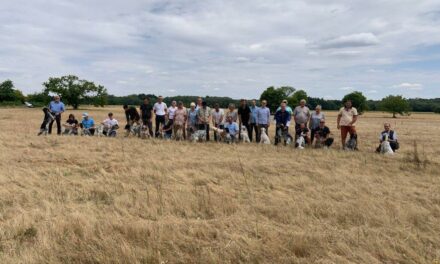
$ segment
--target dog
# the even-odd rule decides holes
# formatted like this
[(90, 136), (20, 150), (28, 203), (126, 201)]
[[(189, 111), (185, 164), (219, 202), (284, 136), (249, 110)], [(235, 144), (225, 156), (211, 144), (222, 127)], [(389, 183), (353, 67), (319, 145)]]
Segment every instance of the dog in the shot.
[(176, 125), (176, 130), (175, 137), (176, 141), (182, 141), (184, 140), (183, 133), (183, 129), (184, 129), (182, 125)]
[(217, 134), (217, 140), (220, 142), (224, 142), (226, 140), (226, 136), (227, 134), (225, 130), (223, 129), (218, 128), (214, 127), (211, 127), (211, 129), (213, 132)]
[(195, 143), (196, 142), (202, 142), (206, 141), (206, 131), (204, 130), (196, 130), (192, 135), (191, 141)]
[(142, 124), (140, 127), (140, 135), (141, 139), (148, 139), (150, 138), (149, 129), (147, 125)]
[(266, 129), (265, 128), (261, 128), (260, 144), (271, 144), (270, 140), (266, 133)]
[(134, 136), (138, 136), (140, 139), (141, 135), (141, 128), (142, 126), (138, 124), (134, 124), (130, 126), (129, 134), (130, 133), (134, 135)]
[(296, 141), (296, 145), (295, 143), (296, 148), (300, 149), (304, 149), (306, 145), (306, 143), (305, 139), (303, 135), (300, 135)]
[(393, 155), (394, 153), (394, 152), (391, 147), (390, 142), (388, 140), (388, 136), (386, 136), (384, 141), (381, 144), (380, 149), (380, 153), (382, 154), (389, 155)]
[(82, 128), (81, 132), (81, 136), (92, 136), (92, 132), (91, 134), (90, 129), (86, 128)]
[(241, 139), (243, 143), (250, 143), (250, 141), (247, 129), (244, 125), (243, 127), (242, 125), (240, 133)]
[(346, 142), (345, 146), (345, 150), (351, 150), (349, 151), (357, 150), (357, 134), (352, 134), (351, 136), (350, 134), (350, 139)]
[(41, 134), (47, 135), (49, 130), (49, 126), (51, 122), (55, 120), (55, 116), (52, 113), (48, 107), (45, 107), (42, 109), (44, 114), (44, 118), (42, 126), (43, 127), (45, 128), (41, 128), (38, 134), (38, 136), (43, 135)]
[(98, 125), (96, 128), (96, 132), (95, 132), (98, 137), (100, 137), (104, 136), (104, 125), (100, 124), (102, 125)]
[(283, 129), (283, 127), (279, 127), (281, 128), (277, 128), (277, 131), (275, 139), (276, 144), (280, 143), (282, 139), (284, 141), (284, 145), (290, 145), (292, 140), (291, 136), (289, 134), (287, 129)]

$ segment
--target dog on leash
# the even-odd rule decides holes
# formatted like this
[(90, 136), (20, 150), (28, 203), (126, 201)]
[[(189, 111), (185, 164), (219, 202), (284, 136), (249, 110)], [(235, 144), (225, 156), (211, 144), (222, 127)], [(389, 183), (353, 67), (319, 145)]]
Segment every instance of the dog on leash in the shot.
[(226, 132), (224, 129), (222, 129), (215, 127), (211, 127), (211, 130), (215, 133), (216, 133), (218, 137), (218, 141), (221, 142), (225, 141), (227, 133)]
[(261, 128), (260, 143), (261, 144), (271, 144), (270, 140), (267, 134), (266, 135), (266, 130), (265, 128)]
[(380, 149), (380, 153), (382, 154), (389, 155), (393, 155), (394, 153), (394, 152), (391, 147), (390, 142), (388, 140), (388, 136), (386, 136), (384, 141), (381, 144)]
[(104, 125), (100, 124), (102, 125), (98, 125), (96, 128), (96, 134), (99, 138), (100, 137), (104, 136)]
[(246, 127), (242, 125), (240, 133), (241, 141), (244, 143), (250, 143), (250, 141), (248, 131)]
[(350, 134), (350, 139), (346, 142), (345, 146), (345, 150), (349, 150), (352, 151), (357, 150), (357, 134), (352, 134), (351, 136)]

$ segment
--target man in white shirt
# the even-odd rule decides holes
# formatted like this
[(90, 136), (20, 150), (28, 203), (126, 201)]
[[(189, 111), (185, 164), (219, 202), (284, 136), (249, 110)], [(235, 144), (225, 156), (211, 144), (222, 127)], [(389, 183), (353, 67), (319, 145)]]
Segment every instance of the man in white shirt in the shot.
[(104, 132), (103, 130), (104, 135), (112, 137), (115, 137), (116, 135), (116, 131), (119, 127), (118, 122), (117, 120), (113, 118), (113, 113), (110, 112), (108, 115), (108, 118), (103, 121), (102, 124), (103, 126), (104, 124)]
[[(224, 113), (223, 109), (220, 109), (218, 103), (215, 103), (214, 108), (211, 115), (212, 115), (212, 123), (215, 128), (224, 129), (224, 121), (223, 123), (224, 117)], [(216, 132), (214, 132), (214, 139), (216, 142), (219, 138)]]
[(159, 130), (161, 125), (164, 126), (165, 124), (165, 118), (167, 111), (167, 106), (163, 101), (163, 97), (159, 95), (158, 100), (155, 104), (154, 103), (153, 110), (155, 114), (155, 132), (156, 138), (159, 134)]

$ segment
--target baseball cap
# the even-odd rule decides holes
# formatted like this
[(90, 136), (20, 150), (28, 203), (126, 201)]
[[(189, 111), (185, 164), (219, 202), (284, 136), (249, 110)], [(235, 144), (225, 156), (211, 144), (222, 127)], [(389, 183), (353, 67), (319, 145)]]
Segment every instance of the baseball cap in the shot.
[(88, 117), (88, 113), (85, 112), (81, 115), (84, 117)]

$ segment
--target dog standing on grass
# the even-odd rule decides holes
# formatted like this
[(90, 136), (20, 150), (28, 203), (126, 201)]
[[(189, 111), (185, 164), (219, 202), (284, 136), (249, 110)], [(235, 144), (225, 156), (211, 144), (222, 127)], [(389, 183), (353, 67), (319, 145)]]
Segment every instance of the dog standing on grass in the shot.
[(250, 143), (250, 141), (248, 131), (247, 129), (244, 125), (241, 127), (240, 136), (243, 143)]

